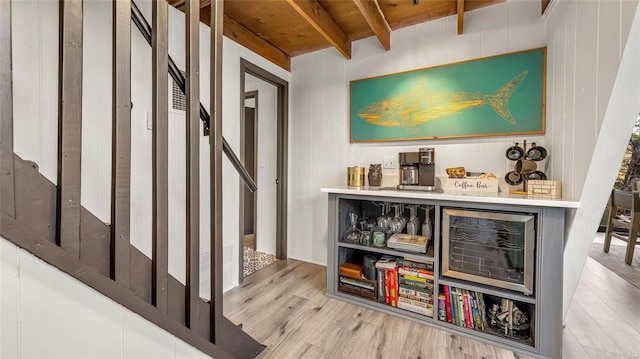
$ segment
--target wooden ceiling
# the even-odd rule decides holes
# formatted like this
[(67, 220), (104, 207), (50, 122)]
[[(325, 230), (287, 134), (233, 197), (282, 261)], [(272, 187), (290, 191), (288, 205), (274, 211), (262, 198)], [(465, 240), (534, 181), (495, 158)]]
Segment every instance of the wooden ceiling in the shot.
[[(224, 0), (224, 19), (223, 32), (225, 36), (248, 48), (285, 69), (290, 71), (290, 58), (333, 46), (347, 59), (351, 58), (351, 45), (353, 41), (373, 36), (377, 37), (382, 48), (387, 50), (391, 49), (390, 32), (396, 29), (432, 20), (457, 14), (458, 34), (462, 34), (464, 30), (464, 12), (505, 2), (505, 0), (264, 0)], [(210, 0), (201, 0), (201, 21), (210, 25)], [(184, 11), (185, 0), (168, 0), (169, 4)]]

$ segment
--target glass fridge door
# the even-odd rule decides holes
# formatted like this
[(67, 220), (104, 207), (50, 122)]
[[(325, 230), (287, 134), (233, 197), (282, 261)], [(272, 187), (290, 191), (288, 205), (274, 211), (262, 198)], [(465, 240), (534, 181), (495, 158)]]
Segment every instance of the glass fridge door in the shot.
[(518, 291), (528, 295), (533, 293), (534, 258), (535, 234), (534, 229), (535, 215), (528, 214), (475, 211), (452, 209), (448, 208), (443, 211), (443, 237), (442, 274), (446, 276)]

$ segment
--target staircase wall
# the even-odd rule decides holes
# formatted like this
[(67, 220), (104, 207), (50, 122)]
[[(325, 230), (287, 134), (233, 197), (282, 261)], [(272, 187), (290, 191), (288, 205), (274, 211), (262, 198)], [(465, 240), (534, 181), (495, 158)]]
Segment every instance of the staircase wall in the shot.
[[(56, 183), (57, 145), (57, 132), (58, 10), (57, 1), (13, 1), (13, 36), (15, 152), (23, 159), (37, 162), (41, 171), (51, 182)], [(111, 4), (107, 1), (84, 1), (84, 18), (82, 200), (82, 205), (103, 221), (108, 223), (110, 214), (111, 108)], [(151, 48), (132, 24), (132, 164), (131, 243), (149, 257), (151, 253), (151, 132), (146, 125), (151, 116)], [(169, 273), (184, 283), (184, 158), (183, 112), (170, 110), (170, 172)], [(239, 107), (240, 57), (245, 59), (286, 80), (290, 80), (290, 74), (236, 43), (225, 38), (223, 44), (223, 123), (223, 134), (236, 153), (240, 154), (239, 123)], [(223, 290), (231, 289), (238, 284), (239, 250), (238, 196), (240, 180), (230, 162), (224, 160), (223, 171), (224, 242), (223, 257)], [(201, 296), (209, 297), (209, 244), (208, 137), (201, 137), (201, 289)], [(169, 6), (169, 19), (170, 29), (169, 52), (180, 69), (185, 69), (184, 50), (184, 14)], [(201, 53), (201, 102), (209, 110), (209, 28), (201, 25), (200, 33)], [(146, 19), (151, 22), (151, 2), (147, 0), (135, 0)]]
[(89, 287), (0, 237), (0, 358), (150, 358), (209, 358), (205, 354)]

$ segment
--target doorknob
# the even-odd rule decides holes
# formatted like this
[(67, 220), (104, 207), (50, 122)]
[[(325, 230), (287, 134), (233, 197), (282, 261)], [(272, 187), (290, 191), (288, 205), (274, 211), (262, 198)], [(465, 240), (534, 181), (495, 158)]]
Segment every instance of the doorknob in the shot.
[(279, 180), (280, 179), (276, 179), (275, 183), (278, 185), (280, 183)]

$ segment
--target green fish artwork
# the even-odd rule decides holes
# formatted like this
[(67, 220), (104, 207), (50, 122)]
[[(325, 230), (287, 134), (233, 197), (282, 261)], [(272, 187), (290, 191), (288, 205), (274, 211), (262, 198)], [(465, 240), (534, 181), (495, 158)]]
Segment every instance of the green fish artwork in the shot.
[(351, 82), (351, 142), (411, 140), (544, 133), (544, 102), (545, 48), (460, 63)]

